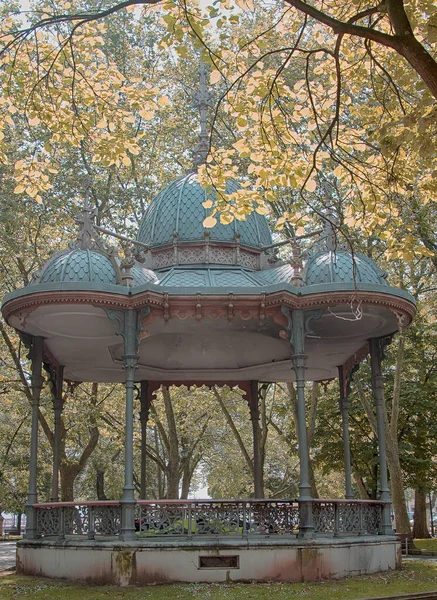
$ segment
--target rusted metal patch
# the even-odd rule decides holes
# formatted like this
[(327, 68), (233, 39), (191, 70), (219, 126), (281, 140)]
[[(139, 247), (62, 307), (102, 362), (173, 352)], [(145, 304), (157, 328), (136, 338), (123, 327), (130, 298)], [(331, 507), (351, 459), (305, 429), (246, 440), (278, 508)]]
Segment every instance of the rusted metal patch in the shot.
[(239, 569), (239, 555), (208, 555), (206, 556), (199, 556), (199, 569)]

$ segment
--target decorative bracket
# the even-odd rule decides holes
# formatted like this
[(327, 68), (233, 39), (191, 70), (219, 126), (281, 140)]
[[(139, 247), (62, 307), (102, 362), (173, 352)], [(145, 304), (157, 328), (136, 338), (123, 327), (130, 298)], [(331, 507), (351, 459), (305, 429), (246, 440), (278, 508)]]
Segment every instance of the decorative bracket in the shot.
[(144, 307), (139, 310), (131, 310), (124, 311), (116, 309), (104, 309), (109, 319), (118, 322), (118, 329), (116, 334), (122, 336), (124, 340), (125, 355), (135, 355), (137, 352), (140, 340), (140, 334), (143, 330), (142, 324), (144, 319), (150, 312), (150, 307)]
[(306, 336), (313, 333), (310, 327), (310, 321), (320, 319), (325, 309), (324, 308), (301, 311), (303, 310), (292, 310), (288, 307), (283, 305), (281, 307), (281, 311), (288, 320), (288, 324), (287, 329), (290, 333), (290, 343), (293, 347), (295, 354), (304, 354), (304, 341)]

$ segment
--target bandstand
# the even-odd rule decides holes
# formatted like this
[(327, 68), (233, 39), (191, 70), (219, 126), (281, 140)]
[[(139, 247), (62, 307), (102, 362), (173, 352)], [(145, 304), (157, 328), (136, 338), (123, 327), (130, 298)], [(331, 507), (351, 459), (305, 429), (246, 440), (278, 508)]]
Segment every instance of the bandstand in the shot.
[[(385, 445), (381, 364), (383, 347), (394, 333), (411, 322), (416, 308), (409, 293), (390, 286), (374, 261), (341, 245), (328, 217), (303, 257), (294, 243), (291, 262), (278, 261), (267, 219), (254, 211), (246, 220), (206, 229), (202, 225), (209, 212), (203, 205), (211, 196), (200, 186), (195, 169), (164, 188), (146, 209), (136, 240), (130, 243), (123, 259), (104, 242), (87, 200), (82, 213), (78, 237), (67, 249), (52, 256), (26, 287), (6, 296), (2, 308), (5, 320), (18, 331), (30, 349), (33, 396), (26, 534), (17, 546), (17, 571), (24, 573), (123, 585), (172, 582), (269, 581), (307, 581), (400, 568), (400, 545), (392, 531)], [(140, 384), (141, 420), (144, 432), (153, 395), (162, 385), (239, 386), (246, 396), (253, 432), (254, 495), (253, 499), (207, 500), (145, 500), (134, 496), (133, 475), (134, 384)], [(125, 418), (124, 485), (119, 501), (58, 502), (59, 450), (62, 382), (125, 382)], [(260, 499), (260, 470), (258, 430), (260, 383), (295, 381), (298, 401), (299, 496), (295, 499)], [(305, 408), (305, 382), (339, 379), (339, 418), (343, 425), (345, 492), (344, 499), (312, 499), (311, 494)], [(379, 444), (379, 499), (374, 501), (355, 500), (352, 492), (348, 429), (348, 386), (353, 368), (370, 354)], [(37, 503), (38, 417), (43, 365), (49, 371), (54, 387), (54, 441), (52, 502)], [(209, 97), (199, 94), (202, 121), (196, 164), (205, 160), (208, 148), (204, 116)], [(228, 181), (228, 194), (238, 189), (238, 182)]]
[[(266, 218), (254, 212), (245, 221), (203, 229), (206, 195), (193, 171), (167, 186), (147, 208), (132, 253), (122, 259), (103, 242), (87, 202), (82, 214), (78, 238), (69, 248), (52, 256), (28, 286), (5, 297), (2, 310), (5, 318), (29, 344), (32, 363), (33, 409), (26, 538), (18, 544), (17, 565), (19, 572), (118, 584), (181, 581), (301, 581), (394, 569), (400, 566), (400, 551), (390, 523), (390, 503), (385, 452), (381, 366), (382, 349), (388, 338), (411, 321), (415, 310), (413, 300), (405, 291), (389, 286), (378, 266), (367, 257), (340, 247), (328, 220), (302, 261), (295, 252), (291, 263), (279, 262), (271, 248), (273, 243)], [(154, 392), (162, 385), (238, 385), (245, 393), (254, 430), (254, 470), (259, 472), (257, 429), (259, 382), (296, 381), (298, 399), (300, 478), (298, 499), (263, 499), (255, 485), (254, 499), (160, 501), (135, 499), (133, 480), (133, 422), (134, 382), (141, 382), (142, 420), (146, 420)], [(64, 380), (76, 382), (124, 382), (126, 387), (125, 446), (125, 480), (120, 502), (38, 503), (36, 484), (38, 441), (38, 414), (43, 362), (54, 374), (58, 394)], [(304, 384), (308, 381), (327, 380), (340, 377), (339, 419), (343, 422), (345, 466), (345, 499), (311, 499), (305, 419)], [(352, 368), (370, 353), (378, 425), (380, 489), (379, 501), (359, 501), (352, 498), (348, 434), (348, 381)], [(59, 453), (55, 444), (53, 498), (58, 496)], [(59, 439), (59, 406), (55, 405), (55, 439)], [(229, 181), (229, 192), (239, 184)]]

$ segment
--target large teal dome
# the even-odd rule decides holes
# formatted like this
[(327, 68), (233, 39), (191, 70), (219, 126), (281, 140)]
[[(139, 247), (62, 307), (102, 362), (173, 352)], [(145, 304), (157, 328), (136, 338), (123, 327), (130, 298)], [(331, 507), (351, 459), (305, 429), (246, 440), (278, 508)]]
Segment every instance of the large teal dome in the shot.
[[(238, 233), (240, 237), (240, 244), (254, 248), (259, 248), (272, 244), (272, 238), (268, 223), (265, 217), (255, 212), (249, 215), (245, 221), (234, 220), (231, 224), (226, 225), (218, 223), (212, 228), (206, 230), (203, 226), (203, 222), (210, 212), (201, 204), (208, 199), (214, 199), (214, 192), (207, 194), (198, 182), (196, 173), (191, 173), (177, 179), (162, 190), (149, 206), (143, 217), (137, 239), (153, 248), (169, 244), (174, 241), (174, 233), (177, 233), (178, 242), (197, 242), (204, 241), (205, 232), (209, 232), (211, 242), (234, 242)], [(242, 187), (234, 180), (229, 180), (227, 184), (227, 192), (232, 193)]]

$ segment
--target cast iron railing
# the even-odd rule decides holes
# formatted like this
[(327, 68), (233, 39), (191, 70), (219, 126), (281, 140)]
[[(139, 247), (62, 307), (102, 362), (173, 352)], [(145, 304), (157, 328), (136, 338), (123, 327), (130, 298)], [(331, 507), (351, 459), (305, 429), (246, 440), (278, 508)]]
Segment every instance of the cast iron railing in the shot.
[(193, 537), (205, 535), (234, 536), (244, 537), (257, 534), (266, 535), (276, 534), (280, 535), (297, 533), (299, 526), (299, 508), (297, 502), (292, 500), (270, 500), (197, 500), (175, 501), (137, 501), (137, 509), (136, 522), (140, 537), (160, 536), (164, 535)]
[[(189, 539), (204, 536), (228, 536), (239, 537), (296, 535), (299, 531), (299, 504), (297, 500), (250, 499), (246, 500), (177, 500), (137, 501), (135, 508), (135, 529), (138, 538), (176, 537)], [(65, 502), (35, 504), (38, 536), (64, 538), (68, 536), (80, 536), (89, 539), (119, 536), (121, 523), (121, 504), (117, 501), (90, 502)], [(379, 534), (381, 529), (384, 502), (374, 501), (316, 499), (311, 501), (315, 536), (329, 537)]]

